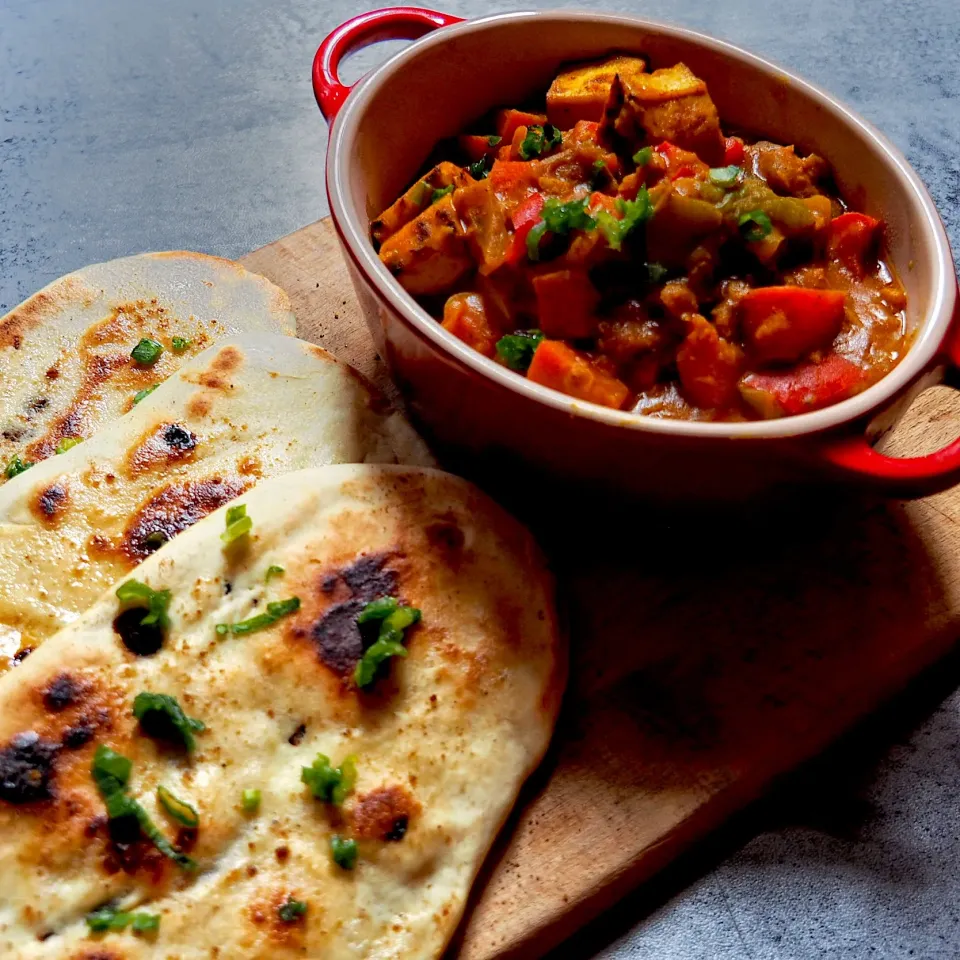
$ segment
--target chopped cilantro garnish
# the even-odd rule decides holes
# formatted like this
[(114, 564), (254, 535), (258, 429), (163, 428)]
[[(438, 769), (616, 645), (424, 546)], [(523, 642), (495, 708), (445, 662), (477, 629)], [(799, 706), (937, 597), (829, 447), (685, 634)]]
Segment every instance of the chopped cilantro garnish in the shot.
[(549, 123), (543, 126), (534, 125), (528, 126), (527, 133), (519, 147), (519, 155), (521, 160), (528, 161), (561, 145), (562, 141), (562, 135), (559, 129)]
[(292, 613), (299, 609), (300, 601), (298, 597), (293, 597), (285, 600), (268, 603), (266, 612), (233, 624), (217, 624), (216, 629), (217, 634), (223, 636), (227, 634), (238, 635), (243, 635), (251, 633), (269, 626), (276, 622), (283, 617)]
[(281, 576), (285, 573), (285, 568), (278, 564), (271, 564), (267, 569), (264, 578), (265, 582), (267, 582), (274, 577)]
[(738, 219), (738, 223), (742, 236), (749, 242), (756, 242), (764, 239), (772, 231), (772, 223), (769, 217), (763, 210), (757, 209), (742, 214)]
[(162, 854), (175, 862), (184, 869), (196, 869), (196, 864), (193, 859), (179, 851), (169, 842), (156, 825), (152, 821), (142, 806), (135, 800), (130, 801), (134, 808), (133, 813), (137, 820), (144, 835), (158, 850)]
[(499, 359), (505, 363), (510, 369), (520, 372), (525, 372), (529, 367), (536, 349), (544, 338), (542, 331), (534, 329), (525, 331), (517, 331), (513, 334), (504, 335), (496, 344), (496, 352)]
[[(405, 630), (420, 621), (421, 615), (420, 609), (398, 605), (395, 609), (381, 617), (371, 618), (380, 620), (380, 627), (377, 639), (364, 653), (356, 665), (354, 676), (354, 681), (359, 688), (364, 689), (372, 685), (382, 664), (394, 656), (407, 657), (407, 651), (403, 644)], [(382, 601), (374, 601), (362, 610), (357, 620), (368, 612), (373, 604), (377, 604)]]
[(650, 163), (653, 155), (653, 148), (649, 146), (640, 149), (633, 155), (632, 160), (639, 166), (645, 166)]
[(242, 793), (241, 805), (244, 812), (251, 813), (256, 812), (259, 808), (261, 801), (261, 791), (258, 789), (245, 789)]
[(453, 184), (451, 184), (446, 187), (441, 189), (435, 189), (431, 197), (431, 204), (435, 203), (447, 196), (453, 193), (455, 188)]
[(195, 748), (194, 732), (206, 730), (203, 722), (187, 716), (180, 706), (176, 698), (168, 695), (149, 692), (141, 692), (135, 697), (132, 714), (140, 721), (141, 726), (149, 735), (163, 739), (181, 741), (189, 752)]
[(307, 903), (293, 899), (287, 899), (284, 903), (280, 905), (277, 912), (280, 920), (285, 923), (291, 924), (307, 913)]
[(118, 911), (109, 907), (104, 907), (86, 916), (85, 920), (89, 929), (94, 932), (119, 931), (130, 926), (133, 932), (139, 934), (156, 932), (159, 928), (160, 916), (139, 911), (135, 912)]
[(132, 922), (132, 914), (128, 912), (120, 912), (112, 908), (105, 907), (87, 915), (85, 919), (90, 930), (96, 932), (102, 932), (110, 930), (122, 930)]
[(177, 353), (181, 353), (188, 349), (192, 344), (192, 339), (182, 338), (184, 337), (174, 336), (171, 342), (173, 351)]
[(225, 545), (230, 545), (244, 536), (248, 535), (252, 529), (253, 523), (252, 518), (248, 517), (246, 511), (246, 505), (238, 504), (227, 509), (226, 516), (226, 529), (220, 536)]
[(163, 350), (163, 348), (161, 344), (151, 339), (143, 338), (139, 342), (133, 349), (130, 354), (133, 360), (138, 364), (142, 366), (151, 366), (157, 362)]
[(619, 199), (615, 203), (622, 217), (618, 218), (605, 210), (601, 210), (596, 217), (597, 225), (612, 250), (619, 251), (626, 237), (638, 226), (644, 223), (653, 216), (653, 208), (647, 189), (641, 186), (635, 201)]
[(195, 808), (188, 803), (176, 797), (164, 786), (160, 785), (157, 789), (157, 795), (159, 803), (170, 816), (179, 823), (189, 828), (196, 828), (199, 823), (199, 817)]
[(357, 623), (362, 624), (374, 621), (382, 621), (397, 609), (399, 605), (398, 601), (395, 597), (389, 596), (371, 602), (366, 605), (357, 617)]
[(92, 768), (92, 776), (101, 794), (106, 795), (123, 789), (128, 782), (132, 769), (132, 762), (127, 758), (104, 745), (99, 745), (95, 753)]
[(143, 912), (137, 912), (133, 914), (133, 920), (131, 928), (134, 933), (152, 933), (158, 931), (160, 923), (160, 915), (156, 914), (150, 914)]
[(301, 781), (309, 787), (315, 798), (325, 802), (340, 806), (353, 789), (356, 781), (356, 756), (350, 755), (343, 760), (340, 766), (335, 768), (331, 766), (329, 758), (323, 754), (318, 754), (310, 767), (301, 767)]
[(132, 769), (131, 761), (101, 743), (96, 750), (91, 767), (91, 774), (104, 801), (109, 819), (134, 818), (146, 838), (164, 855), (186, 869), (194, 869), (196, 865), (192, 858), (175, 849), (154, 823), (140, 803), (125, 792)]
[(5, 468), (4, 473), (7, 479), (12, 479), (27, 470), (34, 465), (32, 462), (22, 460), (19, 455), (14, 455)]
[(485, 156), (480, 159), (468, 165), (466, 169), (472, 178), (476, 180), (481, 180), (487, 177), (493, 164), (493, 160), (489, 156)]
[(159, 384), (154, 384), (154, 385), (139, 391), (134, 395), (133, 400), (134, 405), (138, 404), (149, 395), (156, 390)]
[(735, 185), (741, 172), (741, 168), (735, 165), (731, 165), (721, 168), (711, 168), (708, 175), (711, 182), (722, 187), (731, 187)]
[(358, 849), (356, 841), (350, 838), (343, 838), (338, 835), (332, 835), (330, 842), (332, 858), (337, 865), (345, 870), (351, 870), (355, 867), (358, 856)]
[(83, 442), (82, 438), (66, 437), (62, 438), (55, 451), (57, 455), (63, 454), (72, 448)]
[(424, 206), (432, 195), (432, 188), (426, 181), (420, 180), (414, 187), (411, 196), (412, 202), (417, 206)]
[(171, 599), (171, 594), (169, 590), (154, 591), (148, 585), (136, 580), (130, 580), (123, 583), (116, 591), (116, 595), (121, 602), (136, 608), (145, 608), (147, 613), (140, 622), (142, 626), (156, 625), (163, 630), (169, 628), (170, 624), (168, 610)]
[(587, 212), (588, 197), (563, 203), (552, 196), (546, 200), (541, 213), (541, 219), (530, 231), (527, 237), (527, 251), (529, 259), (537, 262), (540, 254), (539, 245), (544, 234), (548, 232), (555, 235), (565, 235), (575, 229), (591, 230), (596, 227), (597, 220)]

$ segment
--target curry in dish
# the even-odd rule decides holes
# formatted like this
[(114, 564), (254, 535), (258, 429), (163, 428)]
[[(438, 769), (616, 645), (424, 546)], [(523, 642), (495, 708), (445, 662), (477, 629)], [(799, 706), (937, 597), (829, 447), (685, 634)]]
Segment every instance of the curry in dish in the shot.
[(908, 347), (904, 290), (881, 255), (883, 224), (847, 207), (834, 188), (828, 164), (816, 154), (800, 155), (794, 147), (726, 135), (705, 83), (682, 64), (651, 71), (640, 57), (616, 56), (562, 70), (547, 91), (545, 111), (503, 108), (456, 141), (438, 146), (438, 162), (372, 223), (371, 234), (381, 259), (406, 290), (468, 346), (538, 383), (606, 407), (661, 417), (735, 421), (800, 414), (844, 400), (879, 380), (899, 362)]

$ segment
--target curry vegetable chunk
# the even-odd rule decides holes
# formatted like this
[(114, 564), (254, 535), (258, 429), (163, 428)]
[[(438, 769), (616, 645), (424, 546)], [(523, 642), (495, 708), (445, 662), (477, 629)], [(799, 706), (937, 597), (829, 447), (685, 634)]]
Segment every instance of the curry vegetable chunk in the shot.
[(551, 123), (563, 129), (569, 129), (579, 120), (600, 122), (614, 82), (618, 76), (625, 80), (644, 75), (646, 64), (642, 57), (614, 56), (600, 61), (576, 65), (561, 71), (553, 81), (546, 95), (547, 115)]
[(749, 139), (723, 128), (719, 112), (695, 64), (648, 63), (644, 57), (618, 51), (598, 60), (563, 67), (540, 101), (498, 108), (452, 141), (436, 145), (433, 155), (444, 158), (371, 224), (371, 235), (384, 263), (445, 329), (481, 354), (525, 377), (583, 401), (654, 417), (738, 421), (800, 414), (848, 399), (888, 373), (909, 349), (904, 290), (883, 255), (883, 222), (851, 209), (835, 191), (828, 162), (796, 145)]

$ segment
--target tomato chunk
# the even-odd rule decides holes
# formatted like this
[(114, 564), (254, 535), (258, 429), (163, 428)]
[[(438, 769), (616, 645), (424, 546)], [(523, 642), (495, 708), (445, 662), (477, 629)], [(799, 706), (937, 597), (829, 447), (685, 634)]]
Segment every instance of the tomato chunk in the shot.
[(860, 391), (867, 383), (867, 373), (854, 363), (832, 352), (821, 363), (805, 363), (788, 370), (766, 373), (750, 373), (743, 378), (739, 386), (741, 397), (763, 417), (768, 419), (812, 411), (843, 400)]
[(678, 350), (676, 360), (677, 369), (683, 393), (690, 402), (705, 408), (722, 408), (728, 406), (735, 396), (743, 364), (742, 351), (735, 345), (720, 337), (715, 327), (702, 316), (694, 315), (691, 320), (692, 328)]
[(726, 166), (734, 165), (738, 166), (742, 164), (745, 156), (744, 145), (743, 139), (734, 136), (725, 138), (725, 148), (723, 165)]
[(797, 361), (816, 349), (829, 347), (843, 323), (845, 296), (844, 291), (811, 289), (794, 286), (770, 286), (751, 290), (739, 302), (737, 308), (745, 342), (752, 357), (760, 363)]
[(579, 339), (592, 336), (596, 331), (598, 322), (595, 312), (600, 300), (600, 295), (584, 271), (562, 270), (534, 277), (533, 283), (537, 304), (540, 327), (548, 337), (563, 339)]
[(683, 178), (704, 178), (709, 170), (709, 166), (698, 158), (697, 154), (683, 149), (668, 141), (664, 141), (654, 148), (666, 163), (666, 176), (671, 181)]
[(830, 221), (827, 237), (827, 252), (831, 258), (837, 260), (849, 269), (859, 278), (863, 277), (870, 261), (875, 254), (881, 228), (881, 222), (865, 214), (853, 212), (847, 212)]
[(488, 319), (483, 299), (478, 293), (457, 293), (448, 298), (445, 304), (442, 326), (481, 354), (490, 357), (494, 355), (498, 335)]
[(545, 340), (538, 346), (527, 374), (528, 378), (538, 383), (579, 399), (618, 409), (627, 401), (630, 391), (623, 382), (597, 368), (588, 357), (559, 341)]

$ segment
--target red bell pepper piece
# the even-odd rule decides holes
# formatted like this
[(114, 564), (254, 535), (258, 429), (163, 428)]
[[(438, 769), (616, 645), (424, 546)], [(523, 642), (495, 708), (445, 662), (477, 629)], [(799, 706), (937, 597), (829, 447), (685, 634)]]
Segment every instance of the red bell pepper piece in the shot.
[(534, 193), (521, 203), (513, 213), (511, 219), (514, 231), (506, 258), (506, 263), (515, 264), (522, 262), (527, 253), (526, 242), (528, 234), (539, 221), (545, 202), (545, 196), (540, 193)]
[(683, 177), (696, 177), (700, 174), (705, 174), (710, 168), (698, 158), (694, 153), (684, 150), (669, 142), (665, 141), (653, 149), (664, 159), (667, 169), (666, 173), (669, 180), (673, 181)]
[(733, 136), (725, 139), (724, 166), (736, 165), (738, 166), (742, 164), (745, 156), (743, 141), (738, 137)]
[(579, 399), (618, 409), (622, 408), (630, 394), (629, 388), (621, 381), (597, 368), (589, 358), (560, 341), (543, 340), (537, 348), (527, 374), (529, 379)]
[(768, 419), (783, 416), (800, 414), (825, 407), (854, 395), (867, 384), (867, 374), (860, 366), (832, 352), (822, 362), (800, 364), (788, 370), (766, 373), (751, 373), (742, 378), (739, 387), (742, 398), (762, 416)]
[(858, 277), (862, 277), (866, 270), (868, 261), (874, 254), (882, 226), (880, 221), (863, 213), (847, 212), (833, 219), (828, 226), (827, 239), (827, 251), (830, 258), (838, 261), (849, 269)]
[(772, 286), (750, 290), (737, 305), (744, 340), (752, 357), (759, 362), (796, 362), (815, 349), (828, 347), (842, 327), (846, 294), (842, 291), (813, 289), (794, 286)]

